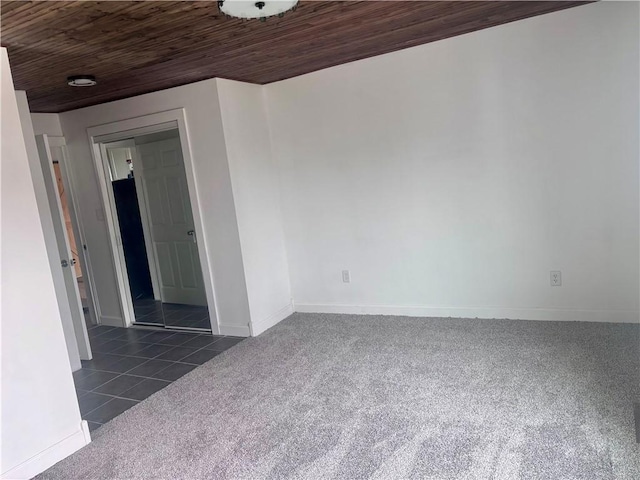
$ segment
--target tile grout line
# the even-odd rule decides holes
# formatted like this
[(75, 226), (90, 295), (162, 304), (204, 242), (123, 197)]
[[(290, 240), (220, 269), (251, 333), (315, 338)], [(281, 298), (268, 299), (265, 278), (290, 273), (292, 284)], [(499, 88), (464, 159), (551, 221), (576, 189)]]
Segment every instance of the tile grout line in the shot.
[[(114, 355), (123, 358), (121, 359), (130, 358), (145, 359), (146, 361), (123, 372), (119, 372), (110, 370), (105, 370), (97, 368), (81, 367), (95, 372), (113, 373), (119, 375), (127, 374), (132, 370), (147, 363), (151, 360), (157, 360), (166, 361), (172, 363), (179, 363), (198, 366), (202, 364), (183, 362), (182, 360), (202, 350), (207, 350), (217, 352), (216, 356), (236, 345), (233, 345), (224, 350), (213, 350), (206, 347), (217, 342), (213, 342), (212, 344), (194, 349), (194, 351), (177, 360), (167, 360), (159, 358), (158, 357), (179, 347), (184, 346), (182, 345), (151, 344), (154, 345), (160, 345), (170, 347), (174, 347), (153, 357), (144, 357), (133, 355), (125, 355), (113, 353), (101, 353), (104, 355)], [(186, 348), (194, 348), (192, 347), (183, 347)]]
[[(174, 332), (163, 340), (155, 343), (145, 343), (144, 340), (159, 330), (154, 330), (139, 338), (131, 340), (125, 332), (114, 338), (107, 338), (102, 336), (121, 327), (114, 327), (91, 338), (90, 341), (102, 337), (107, 340), (103, 346), (113, 341), (123, 342), (126, 344), (115, 348), (118, 350), (132, 344), (136, 343), (144, 346), (141, 350), (157, 345), (162, 347), (166, 347), (165, 351), (152, 357), (146, 357), (122, 354), (106, 351), (101, 351), (100, 347), (94, 352), (100, 356), (110, 356), (106, 358), (115, 358), (114, 366), (128, 358), (134, 358), (145, 361), (122, 372), (86, 367), (81, 368), (90, 372), (85, 378), (89, 378), (97, 373), (107, 373), (115, 376), (89, 390), (75, 388), (85, 394), (91, 393), (108, 398), (104, 403), (82, 415), (84, 418), (100, 408), (117, 399), (138, 403), (142, 401), (180, 379), (182, 375), (173, 380), (132, 374), (130, 372), (148, 363), (152, 360), (158, 360), (168, 363), (154, 374), (158, 374), (176, 365), (186, 365), (192, 370), (206, 363), (243, 340), (242, 338), (232, 345), (222, 350), (215, 350), (210, 347), (224, 339), (237, 337), (222, 335), (211, 335), (187, 332)], [(95, 391), (105, 385), (116, 380), (124, 374), (141, 380), (119, 395)], [(163, 387), (141, 400), (121, 396), (146, 381), (150, 380), (165, 383)], [(191, 363), (182, 361), (188, 357), (204, 350), (214, 352), (214, 356), (202, 363)], [(159, 357), (180, 347), (187, 348), (193, 351), (177, 360), (168, 360)], [(185, 344), (201, 336), (211, 336), (213, 341), (203, 346), (195, 348)], [(184, 335), (188, 338), (184, 342), (176, 344), (166, 344), (161, 342), (176, 335)], [(104, 423), (86, 420), (101, 427)], [(109, 419), (106, 423), (119, 415), (119, 414)]]
[[(111, 397), (106, 402), (87, 412), (82, 415), (83, 417), (104, 406), (111, 402), (114, 399), (119, 399), (133, 401), (139, 403), (149, 397), (142, 400), (139, 400), (127, 397), (99, 392), (94, 391), (99, 388), (125, 374), (121, 374), (102, 384), (97, 386), (93, 389), (86, 392), (107, 397)], [(125, 391), (124, 393), (136, 387), (145, 380), (153, 380), (163, 382), (167, 384), (161, 388), (165, 388), (179, 379), (173, 380), (172, 381), (149, 377), (130, 375), (142, 379), (142, 380)], [(182, 364), (196, 367), (199, 365), (186, 364)], [(92, 422), (96, 424), (101, 422)], [(105, 372), (109, 374), (113, 372)], [(179, 362), (171, 362), (174, 363), (181, 363)], [(154, 395), (152, 394), (148, 396)]]
[[(92, 370), (96, 372), (116, 374), (116, 377), (113, 378), (97, 386), (91, 390), (83, 390), (86, 392), (101, 393), (99, 392), (94, 392), (94, 390), (114, 380), (121, 376), (125, 375), (143, 379), (160, 380), (167, 381), (159, 378), (149, 377), (139, 375), (129, 374), (128, 371), (124, 373), (120, 373), (102, 370)], [(175, 362), (168, 362), (173, 364), (178, 363), (184, 365), (192, 366), (195, 367), (200, 366), (196, 364), (192, 364), (181, 362)], [(164, 367), (157, 372), (158, 373), (171, 366), (172, 365), (167, 365), (169, 366)]]
[[(137, 403), (136, 404), (141, 402), (142, 401), (119, 397), (111, 395), (104, 394), (100, 394), (105, 396), (112, 397), (104, 403), (93, 409), (81, 415), (83, 420), (85, 420), (84, 416), (85, 417), (91, 414), (92, 413), (96, 410), (103, 407), (111, 402), (116, 399), (120, 399), (130, 401), (134, 401)], [(90, 420), (86, 420), (86, 421), (101, 424), (99, 425), (104, 425), (104, 423), (102, 423)], [(107, 421), (109, 421), (116, 417), (112, 417), (112, 418)]]
[[(117, 353), (109, 352), (95, 352), (104, 355), (114, 355), (119, 356), (124, 358), (128, 357), (137, 358), (145, 358), (148, 360), (155, 359), (159, 359), (158, 356), (162, 355), (168, 352), (163, 352), (154, 357), (143, 357), (135, 355), (126, 355)], [(183, 344), (174, 345), (158, 343), (148, 344), (148, 346), (158, 345), (168, 347), (174, 347), (168, 350), (172, 350), (177, 347), (194, 348), (192, 347), (187, 347)], [(197, 348), (190, 354), (193, 354), (197, 351), (205, 349), (208, 350), (213, 350), (206, 347), (212, 345), (216, 343), (226, 337), (222, 337), (213, 342), (209, 345)], [(221, 353), (232, 347), (226, 348), (228, 349), (222, 350), (214, 350)], [(82, 367), (85, 368), (91, 368), (89, 367)], [(191, 340), (187, 340), (186, 343)], [(236, 345), (231, 345), (234, 346)], [(143, 350), (145, 349), (140, 349)], [(185, 363), (187, 362), (182, 362)]]
[[(121, 376), (126, 375), (132, 377), (144, 379), (137, 384), (131, 387), (132, 388), (147, 379), (150, 380), (157, 380), (172, 383), (178, 379), (170, 381), (159, 378), (149, 377), (127, 373), (149, 362), (148, 361), (149, 360), (161, 360), (163, 359), (152, 358), (154, 359), (148, 359), (147, 362), (144, 362), (122, 373), (105, 370), (96, 370), (88, 368), (86, 369), (96, 372), (115, 374), (116, 376), (109, 380), (97, 386), (90, 390), (81, 389), (82, 391), (103, 395), (107, 395), (114, 396), (95, 391), (97, 389), (111, 382), (116, 380)], [(194, 367), (192, 370), (206, 363), (223, 352), (216, 352), (217, 354), (211, 359), (206, 361), (202, 364), (196, 364), (178, 361), (173, 361), (163, 360), (172, 364), (177, 364), (186, 365)], [(198, 351), (206, 349), (203, 347), (191, 353), (184, 357), (185, 358), (196, 353)], [(160, 373), (173, 365), (168, 365), (155, 373)], [(140, 356), (135, 358), (141, 358)]]
[[(95, 408), (99, 408), (114, 399), (119, 399), (138, 402), (138, 403), (144, 401), (147, 397), (145, 399), (141, 400), (123, 396), (91, 391), (91, 393), (108, 397), (111, 398), (106, 402)], [(167, 386), (175, 381), (170, 381), (164, 380), (145, 377), (139, 377), (148, 380), (153, 380), (162, 382), (168, 384), (161, 388), (167, 387)], [(143, 382), (139, 382), (139, 383), (126, 390), (123, 394), (139, 385)], [(86, 413), (88, 414), (96, 409), (94, 409)], [(98, 421), (94, 423), (99, 423)]]
[[(125, 358), (144, 358), (146, 361), (123, 372), (116, 372), (108, 370), (94, 369), (90, 367), (82, 367), (93, 372), (98, 372), (114, 374), (117, 376), (101, 384), (90, 390), (83, 390), (89, 392), (98, 393), (100, 392), (94, 392), (94, 390), (105, 384), (117, 379), (119, 376), (126, 375), (145, 379), (160, 380), (156, 378), (139, 375), (131, 374), (129, 372), (147, 363), (151, 360), (158, 360), (165, 361), (171, 364), (179, 364), (197, 367), (203, 365), (194, 363), (182, 362), (181, 360), (200, 351), (206, 349), (204, 346), (190, 353), (181, 359), (179, 360), (166, 360), (155, 357), (151, 358), (145, 357), (138, 357), (119, 355)], [(155, 373), (163, 371), (172, 365), (168, 365)], [(216, 356), (222, 353), (222, 351), (216, 351), (217, 355)]]

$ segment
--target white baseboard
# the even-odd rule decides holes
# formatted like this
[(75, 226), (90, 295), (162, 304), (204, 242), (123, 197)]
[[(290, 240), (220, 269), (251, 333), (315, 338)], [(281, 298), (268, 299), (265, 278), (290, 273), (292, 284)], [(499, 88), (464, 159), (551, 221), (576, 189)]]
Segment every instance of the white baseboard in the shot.
[(419, 306), (358, 305), (314, 304), (303, 304), (295, 303), (295, 312), (316, 313), (329, 313), (426, 317), (480, 318), (487, 319), (494, 319), (494, 318), (520, 320), (559, 321), (604, 322), (611, 323), (640, 323), (640, 312), (636, 310), (595, 310), (561, 309), (518, 308), (502, 307), (443, 307)]
[(248, 337), (251, 335), (250, 326), (242, 326), (228, 325), (220, 324), (219, 327), (220, 335), (236, 336), (241, 337)]
[(276, 312), (256, 322), (252, 322), (251, 327), (251, 335), (256, 336), (262, 333), (294, 313), (294, 309), (293, 304), (290, 303)]
[(123, 319), (120, 317), (101, 315), (100, 318), (100, 324), (105, 326), (124, 327)]
[(24, 462), (1, 474), (1, 478), (9, 480), (30, 479), (47, 469), (91, 442), (91, 439), (87, 422), (83, 420), (78, 431), (30, 458)]

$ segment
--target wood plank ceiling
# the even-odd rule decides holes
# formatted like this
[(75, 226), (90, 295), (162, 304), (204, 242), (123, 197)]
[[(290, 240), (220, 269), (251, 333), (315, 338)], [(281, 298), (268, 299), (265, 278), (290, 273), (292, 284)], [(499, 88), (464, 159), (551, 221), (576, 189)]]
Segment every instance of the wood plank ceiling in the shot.
[[(216, 77), (265, 84), (340, 64), (426, 43), (517, 20), (589, 3), (577, 1), (359, 1), (302, 1), (296, 10), (263, 22), (230, 18), (220, 13), (216, 1), (102, 1), (41, 1), (37, 2), (1, 1), (1, 45), (7, 46), (16, 88), (27, 92), (32, 110), (38, 112), (60, 112)], [(67, 75), (90, 74), (97, 76), (98, 85), (90, 88), (74, 88), (66, 85)]]

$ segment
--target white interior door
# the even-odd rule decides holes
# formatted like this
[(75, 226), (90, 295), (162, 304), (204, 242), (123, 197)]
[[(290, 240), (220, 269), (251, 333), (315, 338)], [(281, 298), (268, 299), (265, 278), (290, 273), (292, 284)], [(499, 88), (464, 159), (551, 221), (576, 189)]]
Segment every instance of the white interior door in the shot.
[(180, 142), (178, 137), (137, 146), (138, 165), (134, 165), (134, 175), (140, 176), (150, 224), (154, 255), (160, 279), (162, 300), (166, 303), (206, 306), (207, 302), (197, 247), (197, 242)]
[(58, 179), (58, 189), (62, 188), (66, 197), (68, 221), (65, 214), (65, 222), (70, 221), (71, 229), (67, 228), (68, 235), (74, 235), (80, 269), (76, 268), (76, 277), (80, 271), (83, 280), (90, 323), (95, 325), (99, 323), (100, 314), (94, 290), (94, 285), (93, 274), (88, 253), (85, 247), (85, 239), (84, 232), (78, 218), (77, 211), (78, 210), (77, 201), (73, 193), (73, 187), (74, 183), (73, 179), (72, 172), (68, 167), (68, 162), (65, 148), (58, 144), (61, 137), (48, 137), (49, 148), (55, 163), (57, 159), (62, 182), (62, 187)]
[(64, 286), (56, 286), (58, 301), (65, 308), (61, 308), (61, 314), (67, 314), (71, 316), (78, 347), (80, 358), (84, 360), (90, 360), (92, 356), (79, 292), (75, 273), (73, 256), (68, 237), (53, 166), (53, 160), (46, 135), (36, 135), (36, 143), (43, 173), (44, 181), (52, 217), (64, 280)]

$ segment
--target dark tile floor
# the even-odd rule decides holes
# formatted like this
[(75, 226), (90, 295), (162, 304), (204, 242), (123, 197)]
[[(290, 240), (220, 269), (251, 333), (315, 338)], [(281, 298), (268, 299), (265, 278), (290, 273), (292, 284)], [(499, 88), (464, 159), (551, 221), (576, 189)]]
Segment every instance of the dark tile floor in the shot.
[(208, 308), (205, 306), (197, 306), (166, 303), (152, 299), (134, 300), (134, 305), (135, 321), (138, 323), (170, 326), (175, 327), (184, 327), (206, 329), (211, 329)]
[(88, 326), (88, 333), (93, 353), (93, 359), (89, 361), (82, 361), (82, 368), (73, 374), (81, 412), (82, 418), (88, 421), (90, 429), (94, 430), (139, 402), (168, 385), (193, 369), (243, 340), (238, 337), (214, 336), (207, 334), (181, 333), (177, 332), (101, 326)]

